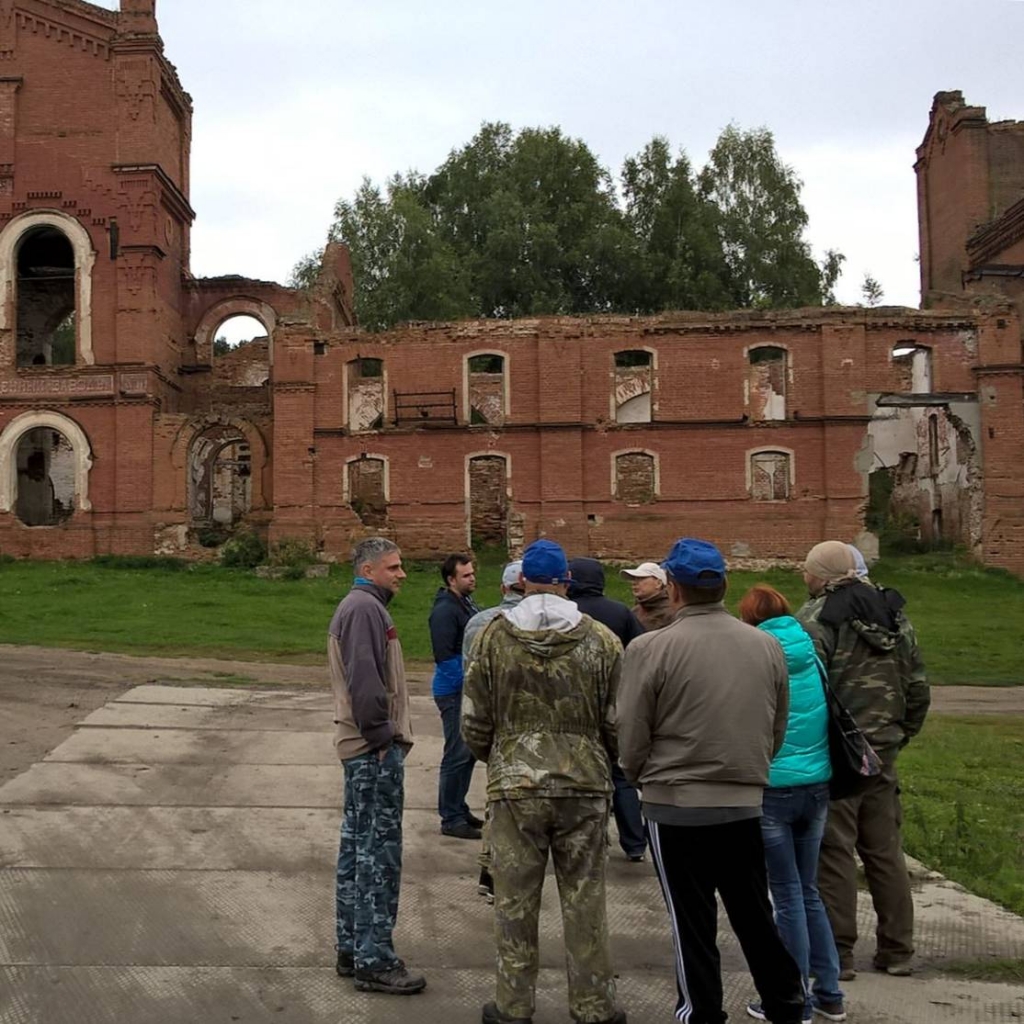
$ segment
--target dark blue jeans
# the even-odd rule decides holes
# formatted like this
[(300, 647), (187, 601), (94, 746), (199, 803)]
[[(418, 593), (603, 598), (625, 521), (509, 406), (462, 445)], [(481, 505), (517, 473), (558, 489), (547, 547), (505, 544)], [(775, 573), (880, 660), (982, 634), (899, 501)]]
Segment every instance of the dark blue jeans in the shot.
[(638, 791), (626, 778), (622, 768), (616, 763), (612, 763), (611, 773), (614, 786), (613, 801), (613, 810), (619, 837), (620, 845), (626, 855), (630, 857), (643, 855), (647, 847)]
[(393, 744), (382, 759), (375, 751), (344, 761), (344, 808), (336, 876), (336, 929), (338, 951), (353, 953), (356, 969), (375, 971), (389, 968), (396, 960), (392, 936), (398, 909), (402, 861), (402, 817), (404, 801), (404, 751)]
[(814, 976), (813, 995), (821, 1003), (835, 1003), (842, 999), (839, 983), (839, 959), (830, 923), (817, 886), (818, 859), (829, 806), (828, 783), (817, 783), (803, 786), (766, 788), (764, 792), (761, 826), (776, 924), (784, 944), (799, 967), (810, 1000), (809, 976)]
[(442, 830), (466, 823), (470, 811), (465, 799), (470, 786), (475, 759), (462, 738), (461, 731), (461, 709), (462, 692), (434, 698), (441, 715), (444, 739), (443, 753), (439, 771), (438, 808)]

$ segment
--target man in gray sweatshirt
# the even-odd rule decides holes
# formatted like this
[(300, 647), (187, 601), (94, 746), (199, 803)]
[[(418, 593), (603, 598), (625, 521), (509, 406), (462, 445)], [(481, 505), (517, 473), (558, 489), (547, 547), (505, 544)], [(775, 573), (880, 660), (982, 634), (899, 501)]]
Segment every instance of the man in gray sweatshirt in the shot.
[(352, 555), (355, 578), (352, 590), (338, 605), (328, 630), (328, 658), (335, 708), (335, 747), (344, 769), (344, 808), (336, 876), (337, 973), (343, 977), (353, 976), (357, 990), (401, 994), (416, 994), (427, 986), (423, 976), (409, 972), (394, 951), (392, 936), (397, 915), (401, 877), (404, 759), (412, 744), (410, 709), (400, 642), (387, 606), (405, 578), (398, 546), (385, 538), (375, 537), (360, 541)]
[(801, 1024), (805, 1003), (800, 971), (779, 938), (772, 916), (759, 820), (770, 760), (783, 742), (788, 716), (788, 674), (783, 650), (773, 637), (732, 617), (725, 608), (726, 565), (719, 551), (705, 540), (679, 539), (664, 563), (675, 617), (669, 625), (634, 639), (625, 652), (616, 712), (620, 762), (628, 778), (642, 789), (642, 806), (652, 856), (669, 912), (677, 956), (678, 1019), (694, 1024), (721, 1024), (725, 1019), (719, 952), (716, 943), (717, 919), (716, 892), (720, 895), (751, 972), (767, 1019), (775, 1024)]

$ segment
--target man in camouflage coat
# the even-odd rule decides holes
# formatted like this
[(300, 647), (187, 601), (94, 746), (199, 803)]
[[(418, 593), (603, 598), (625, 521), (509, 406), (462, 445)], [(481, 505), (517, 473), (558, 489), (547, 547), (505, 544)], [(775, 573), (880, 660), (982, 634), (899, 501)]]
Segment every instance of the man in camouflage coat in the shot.
[(819, 863), (819, 889), (831, 919), (844, 981), (854, 978), (853, 951), (857, 936), (857, 876), (854, 851), (860, 854), (877, 917), (875, 967), (892, 975), (910, 975), (913, 953), (913, 903), (902, 849), (901, 828), (902, 819), (896, 763), (898, 753), (921, 729), (929, 706), (930, 694), (913, 627), (902, 611), (904, 600), (898, 592), (860, 580), (850, 547), (836, 540), (817, 544), (807, 556), (804, 575), (811, 597), (796, 615), (813, 638), (828, 672), (830, 684), (881, 758), (884, 770), (857, 795), (831, 802)]
[(483, 1008), (483, 1024), (528, 1024), (534, 1011), (541, 895), (549, 850), (553, 860), (562, 907), (571, 1015), (578, 1023), (625, 1024), (626, 1014), (616, 1010), (614, 978), (610, 960), (605, 898), (606, 831), (611, 791), (610, 760), (616, 757), (614, 709), (622, 647), (612, 634), (565, 598), (568, 571), (564, 551), (551, 541), (539, 540), (524, 552), (522, 571), (525, 599), (493, 619), (477, 637), (464, 683), (462, 731), (474, 755), (487, 764), (497, 956), (496, 1000)]

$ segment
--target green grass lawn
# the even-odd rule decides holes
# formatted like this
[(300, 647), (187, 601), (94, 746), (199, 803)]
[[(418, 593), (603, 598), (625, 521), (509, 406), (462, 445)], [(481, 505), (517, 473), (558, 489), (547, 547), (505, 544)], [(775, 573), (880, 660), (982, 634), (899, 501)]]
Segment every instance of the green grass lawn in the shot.
[[(247, 571), (204, 565), (178, 569), (128, 569), (91, 562), (6, 562), (0, 562), (0, 642), (136, 653), (321, 663), (325, 632), (334, 607), (351, 583), (348, 568), (337, 566), (326, 580), (264, 580)], [(1005, 573), (982, 570), (947, 554), (886, 560), (874, 568), (873, 578), (899, 589), (908, 597), (908, 611), (916, 627), (931, 677), (937, 683), (1024, 684), (1024, 582)], [(408, 659), (430, 660), (426, 620), (440, 578), (434, 565), (411, 564), (404, 589), (391, 606)], [(731, 575), (729, 601), (732, 608), (750, 585), (763, 579), (782, 590), (797, 607), (805, 596), (800, 574), (774, 569), (764, 574), (737, 572)], [(498, 601), (501, 561), (486, 556), (479, 568), (477, 597), (482, 606)], [(628, 586), (613, 569), (608, 572), (608, 595), (631, 602)]]
[(905, 847), (913, 856), (974, 892), (993, 900), (1018, 913), (1024, 913), (1024, 718), (931, 716), (920, 736), (900, 755), (899, 766), (903, 794)]

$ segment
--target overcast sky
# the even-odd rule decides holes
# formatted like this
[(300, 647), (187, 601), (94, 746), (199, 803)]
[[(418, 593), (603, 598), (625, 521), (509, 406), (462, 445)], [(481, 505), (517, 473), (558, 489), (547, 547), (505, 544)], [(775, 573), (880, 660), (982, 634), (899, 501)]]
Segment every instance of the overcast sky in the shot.
[(802, 178), (814, 252), (836, 247), (848, 257), (837, 293), (842, 302), (858, 302), (865, 270), (880, 280), (887, 304), (917, 305), (919, 289), (914, 161), (935, 92), (960, 88), (971, 104), (987, 106), (990, 119), (1024, 119), (1024, 1), (1012, 0), (569, 0), (373, 0), (158, 0), (157, 15), (168, 56), (195, 102), (191, 200), (198, 216), (193, 233), (192, 271), (200, 277), (228, 273), (285, 281), (298, 258), (323, 242), (337, 198), (350, 197), (364, 174), (379, 182), (397, 170), (433, 171), (451, 149), (468, 141), (483, 121), (504, 120), (516, 127), (552, 124), (585, 141), (614, 173), (655, 134), (664, 135), (699, 167), (725, 124), (770, 127), (782, 158)]

